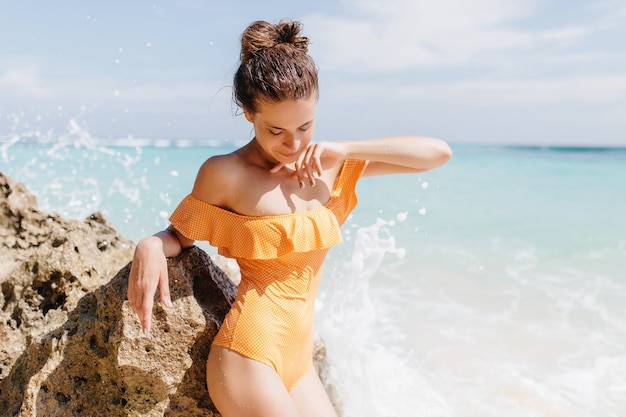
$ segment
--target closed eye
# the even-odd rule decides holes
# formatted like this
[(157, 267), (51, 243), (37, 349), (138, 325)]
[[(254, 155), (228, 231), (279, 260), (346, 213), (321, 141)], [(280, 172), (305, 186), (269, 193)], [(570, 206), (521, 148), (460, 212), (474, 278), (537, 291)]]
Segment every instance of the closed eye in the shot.
[(311, 127), (312, 123), (313, 122), (309, 122), (305, 124), (298, 128), (298, 130), (303, 131), (303, 132), (308, 130)]

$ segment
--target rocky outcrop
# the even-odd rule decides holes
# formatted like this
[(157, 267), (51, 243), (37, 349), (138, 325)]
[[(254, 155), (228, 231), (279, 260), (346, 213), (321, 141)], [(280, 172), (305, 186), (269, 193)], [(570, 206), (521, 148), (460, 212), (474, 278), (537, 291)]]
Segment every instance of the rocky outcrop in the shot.
[(194, 247), (174, 259), (168, 260), (173, 308), (163, 308), (159, 303), (155, 304), (153, 326), (149, 336), (144, 335), (136, 315), (125, 300), (130, 264), (123, 268), (110, 282), (81, 299), (62, 326), (48, 333), (37, 343), (32, 343), (16, 362), (9, 376), (2, 381), (0, 409), (12, 410), (10, 415), (25, 416), (209, 416), (219, 415), (208, 397), (205, 379), (205, 365), (210, 343), (235, 297), (236, 287), (202, 250)]
[(127, 279), (134, 245), (115, 231), (100, 214), (94, 214), (83, 222), (64, 219), (57, 215), (38, 211), (34, 197), (23, 186), (0, 174), (0, 364), (0, 415), (25, 417), (38, 416), (213, 416), (216, 412), (207, 394), (205, 379), (205, 363), (211, 341), (236, 294), (236, 287), (200, 248), (192, 248), (177, 258), (168, 260), (173, 308), (165, 309), (157, 302), (154, 310), (153, 329), (148, 337), (142, 333), (138, 319), (126, 300)]
[(17, 358), (33, 340), (37, 340), (66, 321), (70, 311), (74, 310), (82, 297), (105, 283), (132, 258), (133, 243), (117, 233), (101, 214), (96, 213), (82, 222), (64, 219), (57, 214), (41, 212), (37, 209), (35, 197), (27, 191), (25, 187), (0, 173), (0, 380), (5, 379)]

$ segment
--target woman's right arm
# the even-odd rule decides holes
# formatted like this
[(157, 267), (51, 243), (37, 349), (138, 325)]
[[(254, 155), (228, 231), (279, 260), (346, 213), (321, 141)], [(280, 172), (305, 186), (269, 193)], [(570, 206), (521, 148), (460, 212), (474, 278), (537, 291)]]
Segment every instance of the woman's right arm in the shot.
[(143, 239), (137, 244), (131, 266), (128, 284), (127, 297), (133, 310), (138, 314), (144, 334), (148, 334), (150, 330), (154, 297), (157, 287), (159, 288), (161, 302), (168, 307), (172, 306), (169, 288), (166, 258), (178, 256), (184, 248), (192, 246), (194, 241), (183, 236), (171, 226), (169, 228), (152, 236)]
[[(177, 231), (171, 224), (167, 229), (149, 237), (143, 239), (137, 244), (131, 267), (129, 278), (127, 296), (132, 309), (138, 314), (143, 330), (146, 334), (150, 331), (154, 296), (158, 287), (159, 289), (161, 303), (168, 307), (172, 305), (169, 288), (166, 258), (178, 256), (184, 248), (194, 245), (194, 240), (189, 239)], [(221, 190), (230, 190), (233, 181), (231, 156), (212, 156), (200, 168), (193, 187), (192, 194), (195, 198), (212, 204), (224, 206), (228, 203), (224, 197), (228, 194)]]

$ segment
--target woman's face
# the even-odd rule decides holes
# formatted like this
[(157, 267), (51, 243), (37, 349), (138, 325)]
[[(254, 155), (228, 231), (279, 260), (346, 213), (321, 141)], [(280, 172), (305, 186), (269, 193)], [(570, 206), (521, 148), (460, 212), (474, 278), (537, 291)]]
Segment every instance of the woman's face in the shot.
[(314, 96), (307, 99), (291, 100), (285, 100), (277, 103), (263, 102), (256, 113), (245, 112), (246, 117), (254, 126), (256, 140), (261, 147), (270, 157), (278, 162), (286, 164), (295, 162), (299, 154), (307, 148), (313, 137), (315, 111), (318, 99)]

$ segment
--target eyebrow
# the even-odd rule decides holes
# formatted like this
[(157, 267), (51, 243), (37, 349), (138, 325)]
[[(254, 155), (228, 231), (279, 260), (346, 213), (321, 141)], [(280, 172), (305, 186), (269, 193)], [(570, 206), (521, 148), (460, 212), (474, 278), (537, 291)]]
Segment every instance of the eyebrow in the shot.
[[(284, 130), (285, 128), (277, 126), (269, 125), (266, 126), (271, 129)], [(311, 119), (311, 120), (297, 127), (300, 128), (301, 128), (312, 123), (313, 123), (314, 119)]]

